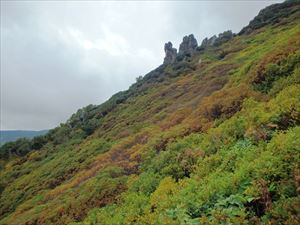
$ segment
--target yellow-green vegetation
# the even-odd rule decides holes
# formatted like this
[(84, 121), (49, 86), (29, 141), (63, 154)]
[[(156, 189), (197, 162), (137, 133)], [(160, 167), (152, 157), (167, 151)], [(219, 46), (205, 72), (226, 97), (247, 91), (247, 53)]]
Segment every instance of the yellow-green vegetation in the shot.
[(0, 224), (71, 224), (84, 225), (101, 224), (105, 225), (132, 224), (299, 224), (300, 218), (300, 32), (300, 1), (288, 1), (263, 10), (240, 34), (221, 44), (198, 49), (194, 55), (178, 58), (175, 63), (161, 66), (141, 78), (126, 91), (118, 93), (105, 103), (99, 106), (90, 105), (73, 114), (67, 122), (41, 136), (30, 141), (25, 139), (3, 145), (0, 150)]

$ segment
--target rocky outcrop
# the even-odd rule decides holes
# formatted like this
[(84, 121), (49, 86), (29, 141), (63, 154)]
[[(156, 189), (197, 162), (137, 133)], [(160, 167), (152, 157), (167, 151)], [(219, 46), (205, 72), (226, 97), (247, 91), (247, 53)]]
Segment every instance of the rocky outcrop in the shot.
[(173, 47), (171, 42), (166, 43), (164, 47), (164, 48), (165, 53), (164, 64), (169, 64), (173, 63), (177, 60), (183, 60), (185, 57), (193, 55), (193, 54), (196, 50), (198, 46), (197, 40), (195, 38), (193, 34), (191, 34), (189, 35), (184, 37), (182, 42), (179, 47), (179, 51), (177, 55), (177, 49)]
[(164, 49), (165, 53), (164, 64), (169, 64), (175, 62), (177, 55), (177, 49), (175, 48), (173, 48), (173, 46), (171, 42), (169, 42), (165, 44)]
[(229, 31), (224, 31), (224, 32), (219, 34), (218, 37), (215, 42), (215, 45), (219, 45), (226, 42), (230, 40), (234, 37), (234, 35), (231, 30), (227, 30)]
[(228, 41), (234, 37), (234, 35), (231, 30), (229, 30), (219, 34), (218, 37), (215, 35), (208, 39), (209, 38), (206, 38), (202, 41), (201, 46), (201, 48), (205, 48), (209, 46), (217, 46), (222, 44)]
[(190, 36), (186, 36), (184, 37), (182, 42), (179, 47), (179, 55), (185, 55), (189, 54), (192, 55), (196, 50), (196, 49), (198, 46), (197, 40), (195, 38), (193, 34), (188, 35)]
[(171, 42), (166, 43), (164, 47), (165, 54), (164, 63), (165, 64), (171, 64), (175, 62), (176, 61), (188, 60), (190, 56), (192, 56), (196, 51), (200, 51), (210, 46), (218, 46), (232, 39), (235, 35), (231, 30), (229, 30), (222, 33), (221, 33), (217, 36), (215, 35), (209, 38), (205, 38), (202, 42), (200, 46), (198, 48), (198, 44), (193, 34), (187, 35), (189, 36), (184, 36), (184, 37), (181, 44), (180, 43), (178, 54), (177, 53), (177, 49), (172, 47), (173, 46)]
[(213, 46), (217, 38), (217, 36), (215, 35), (210, 38), (209, 39), (207, 38), (204, 39), (201, 44), (201, 47), (205, 48), (209, 46)]

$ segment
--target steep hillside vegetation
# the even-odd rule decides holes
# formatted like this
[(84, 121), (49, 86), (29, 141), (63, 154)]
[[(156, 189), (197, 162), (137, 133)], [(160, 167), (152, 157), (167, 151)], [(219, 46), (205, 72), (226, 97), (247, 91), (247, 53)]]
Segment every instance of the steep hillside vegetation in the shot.
[[(266, 8), (237, 35), (227, 32), (205, 40), (201, 45), (188, 52), (179, 53), (162, 65), (141, 78), (126, 91), (118, 93), (105, 103), (99, 106), (90, 105), (73, 114), (67, 122), (50, 131), (44, 136), (6, 144), (0, 149), (0, 224), (106, 224), (299, 224), (300, 218), (300, 31), (300, 1), (289, 1)], [(188, 36), (187, 41), (194, 37)]]

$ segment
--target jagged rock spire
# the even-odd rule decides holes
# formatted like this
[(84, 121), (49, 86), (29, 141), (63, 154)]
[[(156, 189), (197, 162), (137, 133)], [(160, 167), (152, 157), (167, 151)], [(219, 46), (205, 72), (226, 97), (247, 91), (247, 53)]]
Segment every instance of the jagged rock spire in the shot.
[(190, 36), (185, 36), (183, 39), (182, 43), (180, 44), (179, 51), (179, 55), (192, 54), (193, 54), (198, 46), (197, 40), (195, 38), (193, 34), (188, 35)]
[(178, 54), (177, 53), (177, 49), (175, 48), (173, 48), (173, 46), (171, 42), (166, 43), (164, 47), (165, 53), (164, 64), (170, 64), (175, 62), (176, 60), (177, 55), (185, 56), (186, 55), (192, 55), (196, 50), (196, 49), (198, 46), (197, 40), (195, 38), (193, 34), (191, 34), (189, 35), (184, 37), (182, 42), (179, 47), (179, 51)]
[(169, 64), (175, 62), (177, 54), (177, 49), (175, 48), (173, 48), (173, 46), (171, 42), (169, 42), (165, 44), (164, 49), (165, 53), (164, 64)]

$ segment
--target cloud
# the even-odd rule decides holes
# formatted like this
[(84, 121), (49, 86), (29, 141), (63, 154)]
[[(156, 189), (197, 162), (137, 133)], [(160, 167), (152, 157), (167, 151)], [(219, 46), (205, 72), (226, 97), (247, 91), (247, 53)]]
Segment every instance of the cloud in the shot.
[(54, 1), (1, 1), (1, 115), (0, 119), (1, 129), (45, 129), (54, 127), (68, 119), (77, 109), (90, 104), (100, 104), (116, 92), (125, 89), (134, 82), (135, 78), (148, 72), (162, 63), (164, 53), (163, 48), (164, 43), (171, 40), (177, 47), (185, 34), (195, 33), (199, 43), (205, 37), (230, 29), (237, 32), (253, 18), (262, 7), (273, 3), (269, 1), (243, 2), (239, 1), (227, 2), (196, 2), (192, 1), (156, 2), (138, 2), (66, 1), (62, 2)]

